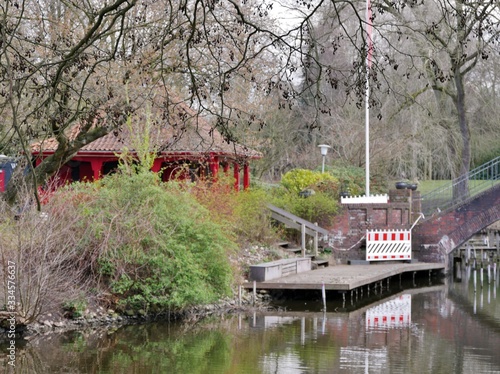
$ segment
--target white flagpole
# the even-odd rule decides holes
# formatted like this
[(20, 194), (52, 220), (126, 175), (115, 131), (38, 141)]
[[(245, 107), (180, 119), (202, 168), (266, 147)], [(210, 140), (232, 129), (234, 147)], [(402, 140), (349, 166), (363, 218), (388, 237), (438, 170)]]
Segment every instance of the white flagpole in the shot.
[(367, 66), (366, 75), (366, 83), (365, 104), (366, 108), (365, 109), (365, 136), (366, 152), (365, 156), (366, 164), (365, 162), (366, 167), (365, 196), (368, 197), (370, 196), (370, 162), (369, 158), (370, 154), (369, 142), (370, 138), (369, 133), (369, 70)]
[(367, 46), (366, 69), (366, 81), (365, 104), (365, 148), (366, 152), (365, 157), (366, 172), (365, 189), (365, 196), (368, 197), (370, 196), (370, 151), (369, 142), (370, 138), (369, 133), (369, 97), (370, 93), (369, 78), (369, 73), (371, 64), (372, 42), (372, 38), (371, 34), (372, 30), (370, 4), (370, 0), (367, 0), (366, 5), (366, 12), (367, 34)]

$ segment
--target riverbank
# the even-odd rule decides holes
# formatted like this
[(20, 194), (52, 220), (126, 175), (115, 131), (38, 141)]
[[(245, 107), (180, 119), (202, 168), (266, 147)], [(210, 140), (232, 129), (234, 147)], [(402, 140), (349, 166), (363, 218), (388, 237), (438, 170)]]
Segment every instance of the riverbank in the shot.
[[(38, 336), (57, 333), (63, 333), (78, 330), (115, 329), (126, 325), (139, 324), (156, 321), (181, 321), (185, 323), (194, 323), (206, 317), (238, 313), (269, 310), (269, 300), (266, 293), (258, 293), (254, 302), (253, 295), (243, 291), (242, 298), (226, 298), (217, 303), (192, 307), (182, 311), (154, 313), (146, 313), (140, 310), (136, 313), (129, 311), (121, 315), (110, 309), (105, 309), (100, 306), (86, 310), (81, 317), (71, 319), (67, 318), (60, 312), (47, 313), (33, 323), (24, 326), (17, 326), (15, 337), (29, 341)], [(7, 341), (8, 328), (0, 327), (0, 343)]]
[[(35, 322), (25, 325), (16, 325), (16, 332), (17, 338), (24, 339), (29, 341), (37, 336), (79, 330), (112, 329), (127, 325), (145, 323), (155, 321), (183, 321), (187, 323), (193, 323), (209, 316), (244, 312), (263, 311), (269, 310), (269, 298), (266, 292), (256, 294), (254, 299), (254, 295), (242, 289), (240, 298), (239, 288), (235, 286), (231, 297), (224, 298), (215, 303), (204, 305), (196, 305), (183, 310), (171, 311), (149, 312), (141, 309), (137, 310), (128, 309), (120, 312), (110, 308), (106, 308), (90, 300), (86, 300), (87, 307), (79, 312), (77, 316), (73, 315), (62, 307), (40, 315)], [(235, 285), (245, 283), (249, 265), (284, 257), (289, 255), (279, 248), (271, 246), (248, 246), (234, 254), (229, 260), (237, 270)], [(7, 340), (9, 328), (0, 326), (0, 343)]]

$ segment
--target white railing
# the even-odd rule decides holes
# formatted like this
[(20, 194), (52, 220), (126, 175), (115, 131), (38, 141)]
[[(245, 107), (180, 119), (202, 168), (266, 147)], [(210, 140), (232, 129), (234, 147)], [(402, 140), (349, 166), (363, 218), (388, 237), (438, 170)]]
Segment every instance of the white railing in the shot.
[(367, 197), (368, 196), (357, 196), (341, 197), (341, 203), (344, 204), (387, 204), (388, 202), (388, 195), (384, 194), (385, 195), (371, 195)]
[(377, 261), (400, 260), (411, 260), (412, 256), (411, 251), (411, 230), (367, 230), (366, 235), (366, 261)]

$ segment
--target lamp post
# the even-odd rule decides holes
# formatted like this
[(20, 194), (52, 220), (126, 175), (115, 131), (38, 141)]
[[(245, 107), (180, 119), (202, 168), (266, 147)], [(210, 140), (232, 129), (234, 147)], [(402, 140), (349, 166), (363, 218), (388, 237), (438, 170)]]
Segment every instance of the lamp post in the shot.
[(329, 148), (332, 148), (328, 145), (322, 144), (317, 146), (320, 148), (320, 149), (322, 157), (322, 173), (324, 173), (325, 161), (326, 156)]

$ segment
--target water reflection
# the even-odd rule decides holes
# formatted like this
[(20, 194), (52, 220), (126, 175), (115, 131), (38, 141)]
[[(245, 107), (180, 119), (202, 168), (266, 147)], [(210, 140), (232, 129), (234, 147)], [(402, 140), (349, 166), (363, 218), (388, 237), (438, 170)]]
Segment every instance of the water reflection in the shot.
[[(99, 331), (39, 337), (24, 346), (19, 344), (16, 373), (155, 373), (204, 374), (337, 373), (500, 373), (500, 361), (497, 348), (500, 342), (500, 310), (497, 297), (498, 279), (492, 270), (483, 269), (483, 282), (478, 268), (474, 283), (474, 269), (463, 268), (461, 274), (443, 284), (408, 289), (352, 310), (328, 308), (329, 312), (296, 310), (284, 312), (256, 313), (213, 318), (194, 325), (169, 324), (160, 322), (136, 326), (129, 326), (113, 331)], [(8, 368), (0, 355), (0, 367)]]
[(393, 298), (376, 306), (368, 308), (366, 312), (366, 326), (367, 330), (383, 328), (385, 329), (396, 328), (401, 328), (408, 327), (411, 322), (411, 294), (403, 294), (398, 297)]

